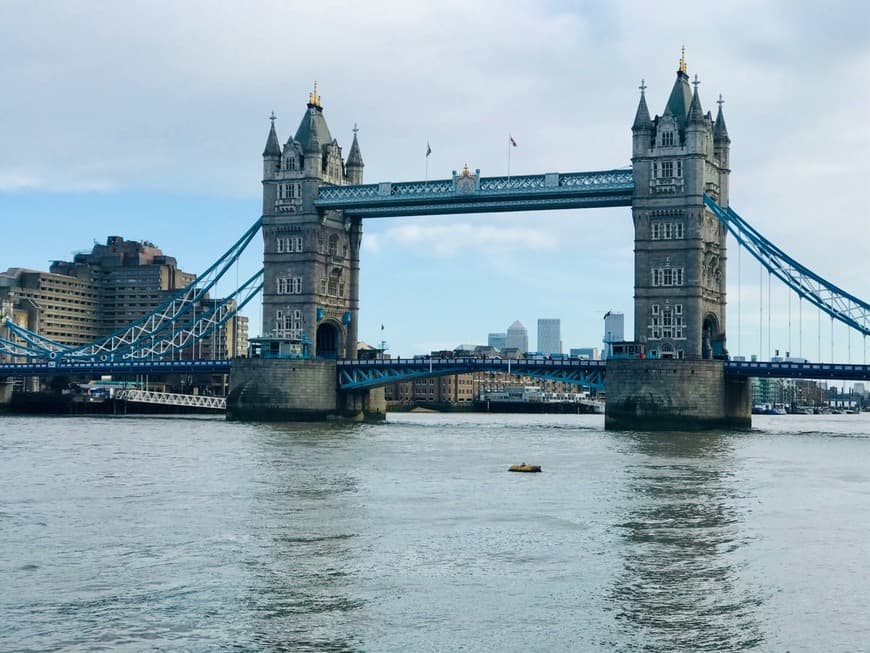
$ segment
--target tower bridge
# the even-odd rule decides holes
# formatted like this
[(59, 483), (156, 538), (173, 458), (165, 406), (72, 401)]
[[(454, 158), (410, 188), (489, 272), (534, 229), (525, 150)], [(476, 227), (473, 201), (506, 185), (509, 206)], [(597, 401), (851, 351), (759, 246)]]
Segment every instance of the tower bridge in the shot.
[[(643, 83), (633, 122), (631, 167), (626, 169), (488, 177), (466, 168), (447, 179), (363, 184), (364, 163), (356, 128), (347, 158), (328, 127), (317, 88), (311, 93), (297, 131), (280, 144), (273, 114), (263, 153), (263, 215), (210, 270), (223, 275), (259, 230), (263, 238), (263, 269), (236, 292), (239, 308), (261, 291), (263, 337), (257, 340), (262, 356), (232, 360), (228, 414), (234, 418), (279, 419), (382, 415), (385, 409), (381, 387), (398, 380), (481, 369), (496, 369), (590, 385), (602, 384), (606, 368), (608, 427), (674, 428), (749, 425), (751, 407), (749, 376), (868, 379), (868, 366), (730, 362), (726, 345), (726, 283), (729, 233), (792, 292), (863, 335), (870, 333), (870, 306), (797, 263), (745, 221), (730, 206), (730, 140), (720, 99), (715, 117), (702, 107), (697, 78), (691, 83), (682, 57), (662, 115), (650, 115)], [(549, 364), (510, 361), (355, 361), (358, 337), (360, 249), (365, 219), (420, 215), (589, 208), (593, 207), (630, 207), (634, 230), (634, 340), (644, 344), (648, 358), (601, 362), (553, 361)], [(16, 338), (0, 340), (0, 351), (31, 359), (50, 358), (30, 365), (65, 365), (74, 359), (95, 369), (119, 359), (143, 365), (209, 333), (228, 317), (225, 309), (206, 316), (190, 315), (190, 304), (207, 286), (191, 290), (116, 335), (75, 351), (10, 326)]]

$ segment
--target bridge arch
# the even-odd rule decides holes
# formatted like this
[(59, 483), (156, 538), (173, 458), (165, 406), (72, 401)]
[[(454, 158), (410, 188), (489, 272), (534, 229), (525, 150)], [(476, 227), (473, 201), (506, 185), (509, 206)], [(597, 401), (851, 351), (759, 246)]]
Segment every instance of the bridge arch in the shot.
[(334, 359), (338, 358), (339, 351), (343, 351), (343, 331), (340, 325), (336, 322), (332, 320), (325, 320), (318, 325), (316, 333), (315, 350), (315, 354), (316, 358)]
[(712, 313), (707, 313), (704, 318), (702, 326), (702, 357), (706, 359), (713, 358), (716, 344), (721, 344), (723, 340), (723, 335), (720, 330), (720, 325), (718, 317)]

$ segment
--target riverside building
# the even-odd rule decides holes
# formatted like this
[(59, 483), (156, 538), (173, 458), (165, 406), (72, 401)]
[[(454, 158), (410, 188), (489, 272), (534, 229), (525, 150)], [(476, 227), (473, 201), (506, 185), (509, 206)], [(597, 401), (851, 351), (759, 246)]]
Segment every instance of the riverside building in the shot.
[[(109, 236), (105, 245), (95, 244), (90, 252), (76, 254), (72, 261), (54, 261), (47, 272), (13, 267), (0, 274), (0, 314), (16, 324), (62, 344), (73, 347), (84, 345), (116, 331), (139, 319), (170, 299), (175, 293), (195, 281), (196, 276), (179, 269), (175, 258), (166, 255), (152, 243), (126, 240), (118, 236)], [(181, 353), (186, 358), (229, 358), (245, 352), (247, 347), (247, 317), (235, 316), (211, 337), (203, 340)], [(206, 296), (198, 304), (196, 311), (212, 311), (219, 301)]]

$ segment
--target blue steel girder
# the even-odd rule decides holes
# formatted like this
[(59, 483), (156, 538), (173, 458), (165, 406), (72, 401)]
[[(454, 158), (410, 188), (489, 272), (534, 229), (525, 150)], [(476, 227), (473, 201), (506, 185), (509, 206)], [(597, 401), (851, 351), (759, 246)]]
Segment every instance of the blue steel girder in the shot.
[(707, 206), (733, 235), (739, 244), (750, 252), (768, 271), (779, 279), (802, 298), (808, 301), (833, 318), (849, 326), (865, 336), (870, 334), (870, 304), (841, 289), (796, 261), (763, 236), (745, 220), (730, 208), (721, 207), (709, 197), (705, 195), (704, 200)]
[(593, 172), (553, 173), (504, 177), (473, 177), (475, 184), (463, 186), (459, 175), (455, 179), (341, 186), (328, 185), (322, 186), (314, 203), (317, 208), (324, 210), (343, 210), (346, 216), (366, 218), (423, 215), (603, 207), (630, 206), (634, 189), (633, 173), (629, 168)]
[(354, 361), (350, 360), (338, 361), (339, 388), (343, 390), (369, 389), (421, 378), (478, 372), (496, 372), (562, 382), (580, 386), (600, 389), (604, 387), (605, 362), (582, 360), (515, 360), (492, 358), (467, 358), (445, 359), (415, 358), (411, 359), (395, 359)]
[(34, 363), (0, 363), (0, 378), (7, 376), (37, 376), (115, 374), (162, 374), (177, 373), (200, 374), (226, 374), (230, 372), (230, 361), (223, 359), (210, 360), (126, 361), (119, 362), (103, 361), (54, 361)]
[(802, 363), (759, 361), (726, 361), (725, 366), (725, 374), (732, 377), (773, 378), (846, 381), (851, 380), (870, 380), (870, 365), (864, 364), (834, 363)]

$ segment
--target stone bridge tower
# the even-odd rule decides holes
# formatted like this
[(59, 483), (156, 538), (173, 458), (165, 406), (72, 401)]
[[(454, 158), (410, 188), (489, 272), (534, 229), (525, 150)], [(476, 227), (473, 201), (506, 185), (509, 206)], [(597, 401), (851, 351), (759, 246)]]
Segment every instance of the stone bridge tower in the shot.
[(716, 120), (702, 109), (696, 74), (691, 90), (684, 55), (680, 60), (675, 82), (663, 114), (651, 119), (645, 97), (645, 85), (641, 84), (641, 95), (633, 126), (633, 169), (635, 188), (632, 210), (635, 232), (635, 340), (645, 342), (648, 356), (661, 358), (709, 359), (725, 357), (726, 257), (726, 229), (704, 205), (704, 193), (724, 207), (728, 207), (729, 153), (730, 143), (722, 111), (721, 96)]
[(702, 109), (696, 75), (692, 91), (683, 56), (663, 115), (650, 118), (642, 82), (641, 95), (632, 129), (634, 192), (632, 212), (635, 229), (635, 340), (646, 343), (647, 358), (608, 359), (605, 427), (609, 429), (678, 430), (747, 427), (751, 425), (751, 387), (748, 379), (725, 377), (726, 229), (704, 205), (705, 193), (721, 205), (728, 207), (730, 143), (720, 102), (716, 120)]
[(346, 162), (342, 157), (342, 149), (329, 132), (316, 83), (297, 131), (281, 146), (276, 132), (274, 114), (263, 154), (263, 228), (264, 246), (263, 337), (296, 341), (303, 340), (308, 344), (310, 355), (320, 358), (355, 358), (358, 334), (359, 284), (359, 252), (362, 232), (360, 219), (345, 219), (341, 211), (320, 211), (313, 205), (322, 184), (361, 184), (364, 166), (354, 126), (353, 141)]

